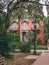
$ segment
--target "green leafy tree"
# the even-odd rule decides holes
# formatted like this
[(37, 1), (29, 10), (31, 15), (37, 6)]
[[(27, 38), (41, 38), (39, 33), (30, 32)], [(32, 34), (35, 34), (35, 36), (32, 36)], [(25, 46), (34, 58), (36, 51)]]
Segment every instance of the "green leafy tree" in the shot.
[(10, 22), (9, 24), (9, 13), (10, 15), (9, 10), (9, 6), (7, 10), (8, 10), (6, 14), (6, 12), (3, 12), (4, 5), (3, 7), (3, 5), (5, 4), (0, 3), (1, 7), (0, 5), (0, 54), (2, 54), (2, 55), (6, 53), (9, 53), (10, 50), (9, 45), (9, 44), (11, 40), (10, 34), (7, 32)]
[(4, 14), (1, 10), (0, 13), (0, 54), (8, 53), (9, 52), (9, 48), (8, 44), (10, 40), (10, 36), (7, 32), (7, 28), (5, 20)]
[(33, 31), (29, 31), (26, 37), (27, 37), (29, 44), (33, 44), (34, 40), (34, 32)]
[[(23, 16), (21, 18), (24, 18), (26, 16), (26, 8), (28, 10), (27, 15), (29, 15), (30, 18), (29, 10), (31, 9), (29, 7), (30, 5), (27, 5), (28, 3), (24, 3), (24, 0), (22, 0), (23, 2), (20, 1), (20, 0), (19, 1), (17, 0), (17, 2), (14, 2), (14, 0), (11, 0), (11, 1), (10, 0), (6, 2), (6, 0), (4, 4), (3, 3), (0, 3), (0, 35), (1, 37), (0, 37), (0, 52), (2, 54), (3, 52), (5, 53), (9, 51), (9, 47), (8, 44), (10, 40), (10, 36), (9, 36), (9, 33), (7, 33), (7, 30), (9, 28), (9, 25), (10, 25), (10, 20), (16, 17), (18, 18), (19, 15)], [(32, 11), (30, 11), (32, 13), (33, 14), (33, 18), (34, 16), (37, 16), (35, 15), (35, 12), (37, 13), (37, 15), (39, 14), (37, 12), (42, 12), (40, 11), (41, 10), (39, 4), (38, 3), (35, 4), (34, 2), (33, 6), (34, 6)], [(3, 12), (3, 9), (5, 9), (5, 8), (7, 9), (7, 12)], [(32, 13), (32, 11), (34, 12), (34, 13)], [(27, 0), (27, 2), (29, 1)], [(36, 9), (34, 10), (34, 8)], [(5, 4), (5, 3), (7, 3)], [(36, 4), (38, 4), (36, 5)], [(32, 7), (31, 8), (32, 9)], [(13, 12), (13, 11), (15, 11)], [(16, 16), (14, 17), (14, 16)], [(26, 1), (26, 0), (25, 0)], [(38, 2), (39, 2), (39, 1)], [(26, 6), (25, 6), (26, 5)], [(32, 5), (31, 5), (32, 6)], [(38, 7), (39, 6), (39, 7)], [(38, 7), (38, 8), (37, 8)], [(39, 11), (38, 11), (39, 10)], [(34, 12), (35, 11), (35, 12)], [(37, 11), (37, 12), (36, 11)], [(32, 15), (31, 15), (32, 16)], [(11, 17), (12, 16), (12, 17)]]
[(48, 18), (44, 21), (46, 21), (45, 24), (45, 38), (49, 39), (49, 17), (46, 17)]
[(28, 6), (28, 11), (31, 19), (32, 17), (33, 19), (36, 18), (37, 20), (37, 21), (43, 18), (44, 15), (42, 9), (42, 5), (40, 4), (39, 3), (40, 0), (37, 0), (35, 1)]

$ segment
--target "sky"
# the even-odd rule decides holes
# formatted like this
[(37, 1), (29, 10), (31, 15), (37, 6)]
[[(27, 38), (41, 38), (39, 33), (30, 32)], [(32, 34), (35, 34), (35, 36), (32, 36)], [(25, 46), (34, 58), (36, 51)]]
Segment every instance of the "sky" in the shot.
[(46, 6), (43, 6), (43, 11), (45, 16), (47, 17), (47, 13)]
[[(47, 10), (45, 5), (43, 5), (43, 11), (45, 16), (47, 17)], [(40, 0), (40, 3), (46, 4), (45, 3), (46, 0)]]

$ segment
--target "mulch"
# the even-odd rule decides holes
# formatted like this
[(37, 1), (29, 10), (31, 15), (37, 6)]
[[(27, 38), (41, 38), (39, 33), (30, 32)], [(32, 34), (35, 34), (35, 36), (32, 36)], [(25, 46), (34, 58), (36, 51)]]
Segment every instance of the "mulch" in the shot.
[(6, 59), (6, 60), (5, 64), (8, 65), (30, 65), (36, 60), (29, 59), (25, 59), (26, 56), (31, 55), (33, 55), (31, 53), (27, 53), (17, 52), (13, 52), (15, 53), (11, 53), (13, 54), (13, 58)]

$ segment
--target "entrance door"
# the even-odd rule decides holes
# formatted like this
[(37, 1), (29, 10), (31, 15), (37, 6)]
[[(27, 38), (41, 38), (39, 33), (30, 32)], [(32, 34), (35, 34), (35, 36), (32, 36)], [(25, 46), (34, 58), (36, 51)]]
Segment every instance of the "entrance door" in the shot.
[(23, 32), (22, 35), (22, 41), (26, 41), (26, 32)]

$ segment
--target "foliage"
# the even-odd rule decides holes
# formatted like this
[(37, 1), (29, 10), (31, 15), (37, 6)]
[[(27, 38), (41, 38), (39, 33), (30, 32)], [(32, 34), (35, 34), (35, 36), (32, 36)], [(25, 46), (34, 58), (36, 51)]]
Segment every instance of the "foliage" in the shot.
[(8, 45), (10, 41), (10, 35), (6, 33), (0, 33), (0, 54), (2, 54), (9, 53), (10, 49), (9, 50), (9, 45)]
[(25, 3), (22, 2), (20, 3), (16, 6), (15, 5), (15, 9), (11, 12), (10, 19), (11, 22), (12, 20), (17, 18), (18, 20), (20, 15), (21, 17), (21, 19), (26, 18), (26, 12), (25, 11), (26, 9), (24, 5)]
[(11, 38), (10, 36), (11, 40), (9, 44), (9, 47), (10, 51), (14, 51), (17, 47), (18, 49), (19, 39), (19, 35), (18, 34), (11, 31), (9, 32), (11, 36)]
[[(36, 49), (39, 50), (49, 50), (45, 47), (47, 46), (41, 45), (36, 46)], [(33, 46), (32, 44), (31, 49), (34, 49), (34, 45)]]
[[(28, 8), (28, 12), (31, 18), (36, 18), (38, 22), (38, 19), (42, 19), (40, 18), (44, 16), (42, 10), (42, 5), (41, 5), (38, 3), (34, 2), (31, 4), (29, 4)], [(37, 1), (37, 0), (36, 0), (36, 1)], [(39, 2), (39, 0), (38, 1)]]
[(19, 35), (16, 33), (11, 32), (10, 34), (11, 36), (11, 41), (14, 42), (19, 42)]
[[(11, 20), (12, 17), (11, 17), (12, 15), (11, 14), (13, 14), (14, 19), (16, 16), (15, 16), (15, 13), (16, 13), (17, 17), (18, 18), (18, 15), (21, 15), (24, 18), (23, 15), (26, 16), (25, 14), (27, 13), (25, 11), (24, 8), (26, 9), (28, 9), (26, 8), (27, 6), (24, 7), (24, 6), (22, 6), (22, 2), (18, 4), (18, 2), (16, 4), (18, 4), (18, 6), (19, 8), (17, 9), (17, 6), (15, 6), (15, 3), (14, 4), (15, 7), (13, 7), (13, 5), (12, 5), (13, 2), (14, 0), (11, 1), (11, 2), (5, 1), (8, 2), (8, 4), (6, 3), (5, 6), (2, 6), (2, 4), (0, 5), (0, 35), (1, 37), (0, 37), (0, 53), (3, 53), (3, 52), (6, 53), (6, 52), (9, 52), (9, 43), (10, 43), (11, 39), (10, 39), (11, 38), (10, 35), (7, 33), (7, 29), (8, 29), (10, 22), (9, 20)], [(34, 5), (35, 7), (33, 7), (34, 12), (36, 10), (37, 11), (36, 14), (37, 12), (41, 12), (41, 11), (37, 11), (37, 9), (40, 10), (39, 8), (36, 8), (36, 5)], [(7, 12), (5, 13), (2, 11), (1, 10), (3, 10), (4, 8), (7, 8)], [(22, 45), (22, 47), (24, 46), (25, 49), (27, 49), (27, 47), (25, 48), (25, 44), (24, 45)], [(14, 9), (14, 13), (12, 11), (13, 11), (12, 9)], [(13, 41), (18, 41), (15, 39)], [(30, 9), (28, 10), (28, 13), (29, 13), (29, 11)], [(34, 10), (34, 8), (36, 9)], [(17, 10), (15, 11), (15, 9)], [(17, 38), (14, 36), (15, 38)], [(26, 46), (27, 46), (27, 43)], [(24, 5), (24, 3), (23, 4)], [(19, 4), (21, 4), (19, 5)], [(16, 8), (14, 9), (14, 8)], [(22, 14), (24, 14), (22, 15)], [(10, 1), (10, 0), (9, 0)], [(26, 1), (26, 0), (25, 0)], [(27, 4), (27, 3), (26, 3)], [(3, 4), (4, 5), (4, 4)], [(12, 5), (12, 6), (11, 5)], [(21, 5), (21, 6), (20, 5)], [(30, 5), (29, 6), (30, 6)], [(37, 7), (38, 7), (38, 6)], [(12, 7), (13, 7), (13, 8)], [(31, 8), (32, 9), (32, 8)], [(25, 12), (25, 13), (24, 12)], [(43, 13), (42, 13), (43, 14)], [(27, 14), (28, 15), (28, 14)], [(35, 14), (34, 14), (35, 15)], [(10, 15), (11, 15), (11, 16)], [(15, 16), (15, 17), (14, 16)], [(12, 37), (13, 38), (13, 37)], [(12, 44), (12, 43), (11, 43)]]
[(33, 31), (29, 31), (26, 37), (27, 37), (29, 43), (32, 43), (34, 40), (34, 32)]
[(18, 42), (10, 42), (9, 47), (9, 48), (11, 52), (15, 50), (17, 47), (18, 49)]
[(7, 33), (8, 25), (9, 27), (9, 22), (6, 21), (8, 20), (9, 21), (7, 17), (6, 19), (6, 13), (4, 13), (4, 12), (0, 10), (0, 54), (4, 54), (9, 52), (10, 50), (9, 49), (9, 45), (8, 45), (11, 39), (10, 40), (10, 35), (11, 34)]
[(44, 36), (45, 40), (47, 38), (48, 40), (49, 36), (49, 33), (45, 33)]
[(44, 27), (45, 33), (45, 38), (47, 38), (48, 40), (49, 36), (49, 17), (47, 17), (45, 24), (45, 29)]
[(22, 44), (21, 42), (20, 49), (22, 52), (29, 52), (30, 50), (30, 44), (26, 42), (23, 42)]
[[(44, 19), (42, 18), (44, 15), (43, 16), (42, 5), (39, 4), (39, 3), (36, 3), (39, 2), (39, 0), (38, 1), (37, 0), (33, 2), (28, 4), (28, 1), (27, 2), (21, 2), (18, 5), (15, 5), (15, 7), (14, 10), (11, 12), (11, 15), (10, 15), (10, 21), (12, 21), (14, 19), (18, 18), (19, 15), (21, 15), (21, 19), (26, 19), (26, 18), (28, 19), (29, 18), (29, 19), (35, 18), (35, 16), (37, 16), (37, 19), (41, 19), (41, 18)], [(36, 1), (37, 1), (37, 2)]]

